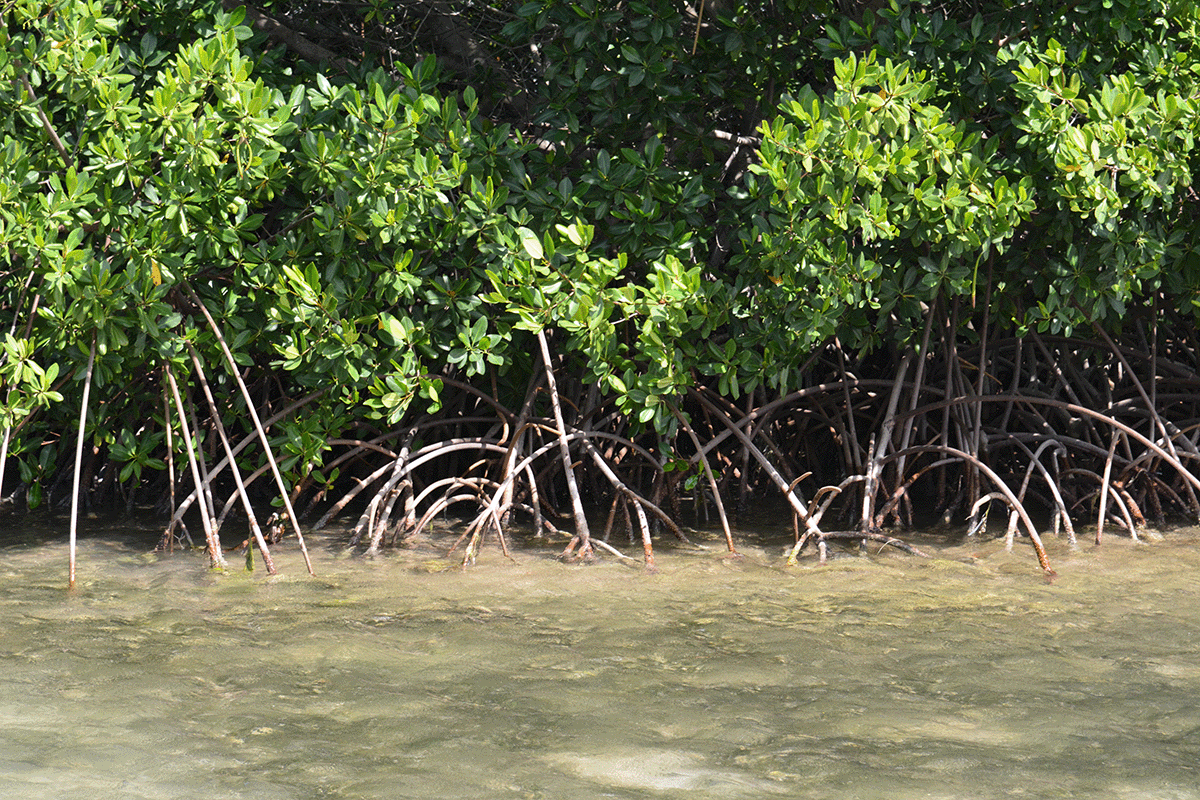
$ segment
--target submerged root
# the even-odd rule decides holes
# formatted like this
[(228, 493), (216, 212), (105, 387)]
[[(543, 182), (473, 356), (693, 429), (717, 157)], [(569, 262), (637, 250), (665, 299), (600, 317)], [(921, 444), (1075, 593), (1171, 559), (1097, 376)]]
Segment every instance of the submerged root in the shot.
[(892, 547), (908, 554), (924, 558), (931, 558), (931, 556), (918, 548), (900, 539), (875, 532), (843, 531), (830, 531), (803, 537), (788, 555), (787, 562), (788, 566), (795, 566), (798, 562), (798, 557), (811, 541), (816, 541), (820, 554), (820, 563), (826, 563), (827, 557), (827, 543), (832, 540), (845, 540), (858, 541), (862, 544), (869, 542), (876, 542), (881, 544), (880, 552), (883, 548)]

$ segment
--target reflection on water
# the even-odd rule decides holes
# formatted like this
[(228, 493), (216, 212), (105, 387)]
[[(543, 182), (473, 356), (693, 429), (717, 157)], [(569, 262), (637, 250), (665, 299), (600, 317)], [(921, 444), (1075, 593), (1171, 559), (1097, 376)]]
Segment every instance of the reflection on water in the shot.
[(146, 555), (155, 530), (96, 533), (81, 543), (78, 593), (66, 594), (63, 541), (0, 538), (0, 796), (18, 798), (679, 798), (794, 797), (833, 798), (1200, 798), (1200, 580), (1200, 536), (1180, 531), (1151, 546), (1110, 538), (1103, 547), (1051, 552), (1060, 579), (1047, 584), (1029, 552), (1005, 553), (1000, 542), (943, 548), (932, 562), (894, 553), (838, 560), (825, 567), (781, 568), (783, 542), (729, 562), (714, 551), (663, 553), (656, 577), (612, 562), (569, 567), (528, 549), (509, 561), (488, 549), (472, 571), (428, 574), (432, 551), (400, 551), (370, 562), (314, 547), (319, 578), (308, 578), (298, 554), (279, 548), (280, 576), (207, 573), (202, 554)]

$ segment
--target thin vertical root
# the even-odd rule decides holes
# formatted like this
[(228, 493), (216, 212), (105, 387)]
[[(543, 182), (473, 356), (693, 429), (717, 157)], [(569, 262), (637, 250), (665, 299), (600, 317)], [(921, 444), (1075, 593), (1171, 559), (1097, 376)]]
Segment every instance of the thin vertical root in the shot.
[[(241, 499), (255, 540), (258, 546), (268, 573), (273, 576), (277, 572), (267, 544), (255, 515), (223, 425), (218, 408), (206, 378), (198, 355), (189, 342), (187, 347), (203, 392), (210, 409), (214, 426), (228, 458), (237, 489), (237, 494)], [(252, 568), (252, 562), (248, 553), (246, 561), (248, 568)]]
[(184, 286), (207, 321), (225, 356), (231, 375), (237, 384), (246, 403), (247, 410), (263, 447), (265, 456), (270, 464), (280, 492), (280, 496), (297, 539), (309, 574), (315, 575), (303, 535), (300, 530), (297, 516), (291, 504), (290, 495), (272, 451), (265, 431), (247, 387), (241, 378), (236, 362), (224, 337), (215, 321), (198, 295), (190, 285), (184, 282)]
[(543, 359), (549, 392), (556, 425), (562, 464), (575, 518), (576, 534), (582, 557), (587, 558), (591, 552), (590, 534), (579, 491), (572, 462), (564, 418), (562, 412), (548, 345), (544, 330), (539, 330), (537, 336)]
[(199, 500), (200, 509), (211, 567), (226, 569), (227, 565), (207, 503), (203, 500), (204, 484), (197, 461), (193, 437), (186, 421), (187, 417), (177, 383), (169, 366), (163, 365), (175, 403), (177, 415), (188, 457), (189, 465), (196, 488), (196, 496)]
[(88, 404), (92, 381), (96, 349), (97, 335), (93, 333), (89, 354), (82, 397), (75, 458), (69, 538), (69, 589), (73, 590), (76, 585), (76, 546), (80, 492), (80, 479)]

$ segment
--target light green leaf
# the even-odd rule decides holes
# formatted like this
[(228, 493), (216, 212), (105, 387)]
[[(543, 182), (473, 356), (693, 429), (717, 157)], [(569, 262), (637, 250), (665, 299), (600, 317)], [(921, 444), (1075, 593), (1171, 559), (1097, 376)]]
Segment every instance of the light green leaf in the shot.
[(523, 248), (530, 258), (536, 260), (542, 260), (544, 253), (542, 244), (539, 238), (534, 232), (527, 228), (522, 226), (517, 228), (517, 233)]

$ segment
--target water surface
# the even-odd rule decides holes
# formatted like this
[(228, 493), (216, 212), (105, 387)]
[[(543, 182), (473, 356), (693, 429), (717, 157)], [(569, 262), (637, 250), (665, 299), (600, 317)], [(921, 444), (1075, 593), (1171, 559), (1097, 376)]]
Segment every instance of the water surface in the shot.
[(78, 591), (64, 591), (66, 546), (58, 531), (15, 531), (10, 521), (0, 543), (0, 794), (15, 798), (696, 798), (1200, 798), (1200, 535), (1184, 530), (1147, 546), (1111, 537), (1101, 548), (1049, 544), (1059, 579), (1048, 584), (1028, 549), (1006, 554), (1000, 541), (940, 548), (930, 562), (893, 552), (783, 569), (783, 542), (748, 547), (740, 562), (720, 558), (720, 551), (660, 553), (661, 574), (651, 576), (610, 560), (587, 566), (559, 564), (542, 549), (525, 548), (508, 561), (489, 545), (472, 570), (430, 573), (438, 554), (428, 547), (392, 552), (374, 561), (339, 556), (335, 537), (310, 542), (319, 577), (309, 578), (292, 543), (275, 549), (282, 575), (208, 572), (202, 554), (150, 555), (157, 530), (94, 526), (81, 543)]

